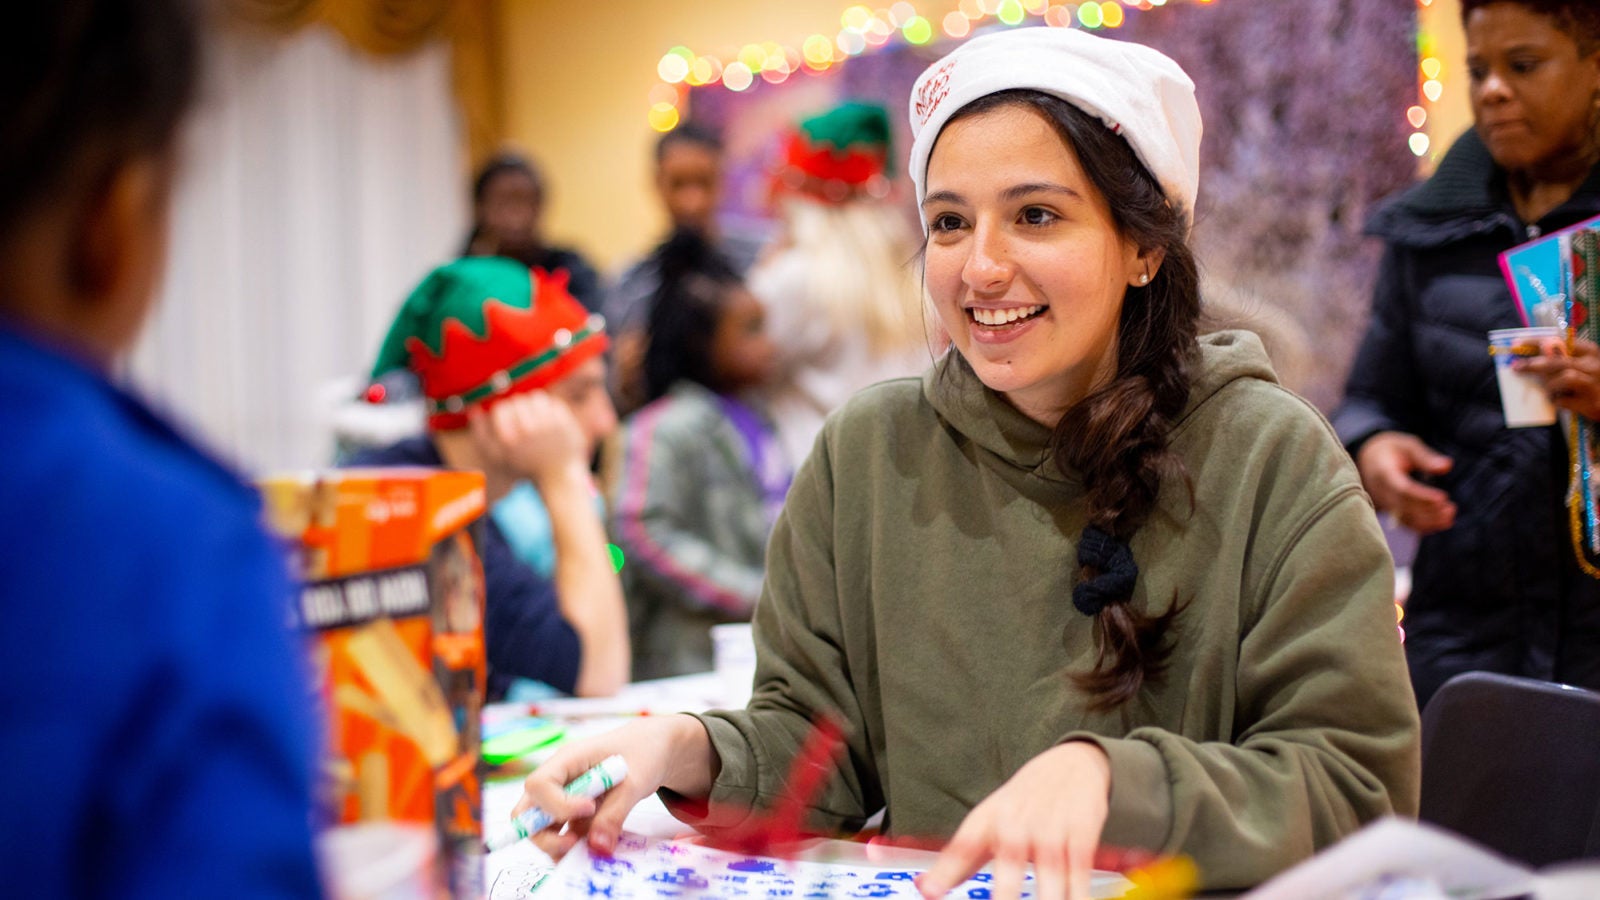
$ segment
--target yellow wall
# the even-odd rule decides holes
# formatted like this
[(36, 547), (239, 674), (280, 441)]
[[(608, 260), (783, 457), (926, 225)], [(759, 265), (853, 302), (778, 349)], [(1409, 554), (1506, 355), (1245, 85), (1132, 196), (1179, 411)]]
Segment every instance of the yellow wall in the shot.
[[(598, 265), (609, 269), (646, 250), (666, 227), (650, 184), (651, 155), (656, 137), (646, 123), (649, 90), (658, 83), (656, 63), (675, 44), (729, 58), (744, 44), (771, 40), (797, 47), (810, 33), (837, 34), (844, 0), (503, 0), (500, 20), (509, 142), (532, 153), (545, 166), (553, 191), (546, 229), (553, 240), (575, 244)], [(953, 1), (916, 3), (925, 16), (942, 15), (957, 5)]]

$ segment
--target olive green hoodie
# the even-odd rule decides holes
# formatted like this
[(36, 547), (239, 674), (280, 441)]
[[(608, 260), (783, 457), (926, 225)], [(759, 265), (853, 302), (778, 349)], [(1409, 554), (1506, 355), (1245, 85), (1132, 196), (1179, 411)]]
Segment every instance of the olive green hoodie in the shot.
[(759, 657), (755, 696), (746, 710), (702, 716), (722, 763), (703, 828), (736, 824), (739, 809), (772, 802), (814, 710), (840, 713), (849, 727), (848, 755), (813, 807), (814, 826), (849, 830), (886, 805), (885, 830), (903, 836), (947, 838), (969, 810), (1031, 758), (1066, 738), (1092, 739), (1110, 755), (1112, 784), (1105, 843), (1189, 853), (1211, 888), (1253, 885), (1385, 813), (1416, 814), (1420, 730), (1396, 626), (1391, 558), (1351, 461), (1320, 414), (1277, 383), (1257, 339), (1245, 332), (1206, 336), (1189, 404), (1170, 437), (1194, 484), (1193, 507), (1182, 485), (1163, 485), (1156, 510), (1130, 542), (1140, 573), (1131, 604), (1149, 612), (1183, 600), (1169, 674), (1112, 713), (1092, 713), (1070, 675), (1088, 670), (1095, 656), (1092, 622), (1072, 607), (1076, 546), (1086, 515), (1081, 482), (1061, 475), (1045, 451), (1048, 432), (982, 385), (959, 355), (951, 353), (921, 379), (888, 382), (863, 392), (831, 418), (795, 482), (769, 548), (767, 583), (754, 620)]

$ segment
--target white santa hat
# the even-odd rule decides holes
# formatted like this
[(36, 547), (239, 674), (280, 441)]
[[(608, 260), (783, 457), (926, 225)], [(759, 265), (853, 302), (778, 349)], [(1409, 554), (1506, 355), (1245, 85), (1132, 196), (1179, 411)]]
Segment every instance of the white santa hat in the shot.
[(926, 173), (932, 147), (946, 122), (960, 109), (981, 97), (1012, 89), (1032, 89), (1061, 98), (1101, 120), (1109, 129), (1123, 137), (1161, 186), (1169, 201), (1180, 205), (1191, 225), (1198, 184), (1202, 124), (1192, 81), (1174, 61), (1152, 48), (1129, 42), (1096, 37), (1071, 28), (1033, 27), (992, 33), (972, 39), (926, 69), (916, 81), (908, 104), (914, 140), (908, 164), (919, 206), (926, 195)]

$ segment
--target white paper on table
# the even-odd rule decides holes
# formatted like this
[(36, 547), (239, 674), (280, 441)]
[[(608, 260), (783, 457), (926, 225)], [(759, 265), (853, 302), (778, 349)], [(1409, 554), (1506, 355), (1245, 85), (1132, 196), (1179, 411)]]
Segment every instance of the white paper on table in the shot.
[(1428, 824), (1389, 817), (1377, 821), (1312, 858), (1284, 872), (1244, 896), (1241, 900), (1340, 900), (1387, 876), (1408, 876), (1432, 881), (1453, 900), (1492, 900), (1521, 896), (1533, 892), (1534, 873), (1443, 829)]
[[(567, 856), (531, 896), (544, 900), (596, 897), (624, 900), (752, 900), (779, 897), (789, 900), (852, 900), (859, 898), (921, 898), (911, 879), (925, 871), (935, 857), (931, 853), (897, 850), (881, 853), (866, 844), (838, 841), (819, 841), (809, 844), (800, 858), (793, 860), (746, 856), (714, 849), (688, 840), (669, 840), (624, 833), (612, 859), (594, 857), (582, 843)], [(1120, 897), (1132, 885), (1117, 874), (1096, 872), (1093, 884), (1094, 898)], [(985, 870), (951, 892), (952, 897), (987, 900), (991, 878)], [(1032, 877), (1029, 873), (1021, 897), (1031, 898)], [(493, 900), (512, 900), (509, 895)]]

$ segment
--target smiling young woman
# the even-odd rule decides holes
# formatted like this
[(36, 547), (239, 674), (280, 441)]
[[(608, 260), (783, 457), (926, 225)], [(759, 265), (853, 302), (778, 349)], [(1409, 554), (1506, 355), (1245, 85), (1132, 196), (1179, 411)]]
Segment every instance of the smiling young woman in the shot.
[[(765, 588), (753, 619), (759, 664), (747, 709), (657, 718), (566, 748), (528, 779), (524, 800), (575, 826), (536, 839), (557, 854), (583, 839), (609, 850), (629, 806), (661, 786), (675, 814), (707, 830), (732, 825), (784, 794), (783, 778), (816, 716), (843, 720), (847, 742), (808, 813), (812, 829), (850, 831), (881, 809), (889, 834), (949, 842), (918, 887), (936, 898), (993, 860), (992, 897), (1015, 900), (1032, 864), (1034, 897), (1087, 899), (1093, 858), (1100, 843), (1190, 853), (1210, 888), (1246, 887), (1380, 815), (1416, 811), (1418, 727), (1394, 625), (1389, 553), (1350, 460), (1313, 409), (1277, 385), (1258, 341), (1243, 332), (1196, 336), (1200, 299), (1188, 231), (1198, 185), (1200, 123), (1191, 80), (1169, 59), (1148, 48), (1065, 29), (1032, 28), (979, 36), (928, 69), (913, 89), (911, 172), (927, 233), (924, 282), (954, 346), (924, 377), (887, 382), (860, 393), (831, 418), (792, 486), (769, 547)], [(627, 757), (630, 778), (592, 810), (563, 796), (563, 783), (613, 752)], [(710, 814), (677, 802), (685, 797), (710, 800)]]

